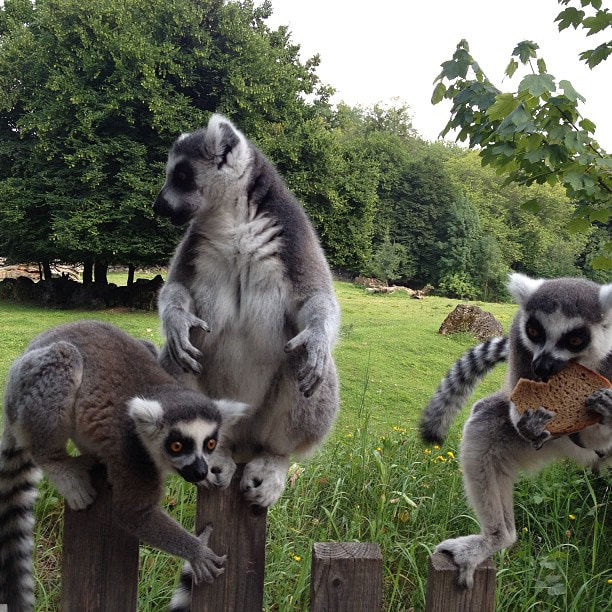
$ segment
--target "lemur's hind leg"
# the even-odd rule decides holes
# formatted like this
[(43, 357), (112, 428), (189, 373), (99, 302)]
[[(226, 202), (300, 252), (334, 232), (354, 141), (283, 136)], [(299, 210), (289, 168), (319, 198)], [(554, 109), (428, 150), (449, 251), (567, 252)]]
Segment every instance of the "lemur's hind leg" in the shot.
[(473, 584), (473, 575), (478, 565), (494, 553), (511, 545), (516, 539), (513, 506), (513, 487), (517, 473), (516, 463), (513, 458), (517, 446), (529, 446), (518, 435), (510, 421), (508, 401), (499, 393), (484, 399), (476, 404), (464, 428), (460, 455), (466, 494), (478, 517), (482, 533), (445, 540), (437, 546), (436, 551), (450, 554), (459, 569), (458, 584), (470, 588)]
[(66, 445), (73, 428), (73, 408), (83, 375), (83, 359), (75, 346), (67, 342), (59, 341), (43, 348), (33, 349), (24, 354), (11, 372), (10, 391), (7, 400), (7, 410), (15, 436), (19, 444), (30, 449), (34, 461), (43, 471), (71, 508), (76, 510), (85, 508), (93, 502), (96, 494), (90, 480), (89, 470), (94, 463), (93, 458), (86, 456), (70, 457), (66, 451)]

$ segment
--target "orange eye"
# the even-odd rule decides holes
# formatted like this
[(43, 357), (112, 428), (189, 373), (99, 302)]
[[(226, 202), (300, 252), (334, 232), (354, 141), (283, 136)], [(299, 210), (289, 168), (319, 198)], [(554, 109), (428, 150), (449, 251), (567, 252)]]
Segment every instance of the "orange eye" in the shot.
[(174, 453), (178, 453), (182, 451), (183, 449), (183, 444), (179, 441), (174, 441), (170, 443), (169, 447), (171, 452)]
[(209, 451), (213, 451), (216, 448), (217, 444), (217, 440), (213, 438), (211, 438), (206, 442), (206, 446)]
[(569, 338), (568, 343), (571, 347), (576, 348), (577, 348), (581, 347), (584, 343), (584, 338), (577, 336), (573, 336)]

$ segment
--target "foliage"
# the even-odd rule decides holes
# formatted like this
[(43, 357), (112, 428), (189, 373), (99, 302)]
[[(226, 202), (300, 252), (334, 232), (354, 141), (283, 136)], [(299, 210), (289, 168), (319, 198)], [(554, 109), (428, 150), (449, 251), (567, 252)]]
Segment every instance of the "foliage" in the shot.
[(313, 109), (303, 99), (307, 94), (322, 102), (327, 92), (317, 95), (316, 57), (302, 64), (298, 59), (299, 47), (290, 44), (286, 28), (272, 31), (263, 23), (272, 10), (268, 2), (257, 8), (250, 2), (176, 0), (170, 4), (161, 0), (124, 2), (118, 0), (84, 5), (76, 0), (8, 0), (0, 12), (0, 80), (2, 124), (0, 155), (3, 163), (0, 178), (1, 223), (0, 238), (3, 253), (13, 260), (57, 258), (76, 262), (94, 258), (104, 262), (148, 264), (167, 260), (177, 242), (177, 233), (169, 225), (154, 218), (150, 204), (161, 182), (166, 149), (177, 134), (202, 126), (212, 110), (226, 113), (253, 136), (264, 135), (274, 124), (286, 122), (298, 127)]
[(391, 242), (388, 238), (385, 241), (378, 245), (373, 254), (371, 259), (363, 270), (363, 273), (368, 276), (372, 276), (388, 283), (389, 280), (411, 275), (406, 249), (403, 245)]
[[(468, 43), (463, 39), (458, 45), (452, 59), (443, 63), (432, 97), (434, 105), (444, 99), (452, 100), (451, 118), (441, 134), (457, 129), (457, 139), (479, 149), (483, 165), (490, 165), (507, 176), (506, 181), (524, 185), (540, 184), (561, 185), (569, 198), (578, 203), (569, 227), (574, 230), (586, 230), (591, 223), (608, 225), (612, 212), (612, 162), (610, 157), (598, 144), (594, 137), (595, 125), (580, 113), (579, 106), (584, 99), (567, 80), (557, 80), (548, 72), (544, 59), (538, 55), (538, 44), (525, 40), (516, 46), (505, 73), (510, 79), (521, 66), (527, 69), (514, 92), (503, 92), (490, 81), (469, 51)], [(606, 29), (612, 25), (607, 9), (601, 10), (601, 0), (582, 0), (582, 6), (590, 5), (597, 11), (595, 16), (586, 18), (585, 13), (570, 6), (558, 15), (559, 28), (583, 26), (591, 33)], [(612, 47), (611, 43), (605, 43), (596, 49), (583, 53), (582, 57), (593, 67), (606, 58)], [(539, 203), (536, 197), (522, 202), (528, 210), (538, 210)], [(601, 256), (593, 265), (611, 266), (612, 259)], [(570, 0), (559, 0), (564, 5)]]

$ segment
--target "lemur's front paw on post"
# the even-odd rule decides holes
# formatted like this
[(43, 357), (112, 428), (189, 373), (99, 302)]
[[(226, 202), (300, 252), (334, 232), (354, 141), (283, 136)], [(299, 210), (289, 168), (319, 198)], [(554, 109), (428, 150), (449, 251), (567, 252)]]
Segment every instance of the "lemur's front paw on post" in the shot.
[(545, 429), (547, 424), (554, 419), (555, 413), (543, 407), (540, 407), (535, 410), (526, 410), (521, 416), (516, 424), (516, 428), (520, 435), (532, 444), (536, 450), (541, 448), (543, 444), (552, 438), (551, 433)]
[(593, 392), (585, 401), (585, 404), (588, 409), (600, 414), (602, 418), (601, 424), (612, 425), (612, 388), (603, 388)]
[(224, 572), (224, 567), (227, 557), (226, 555), (220, 556), (216, 555), (208, 546), (208, 542), (213, 528), (211, 523), (208, 523), (199, 537), (202, 546), (201, 546), (196, 558), (190, 560), (190, 564), (193, 572), (193, 577), (196, 584), (203, 581), (207, 582), (211, 582)]
[(293, 352), (302, 346), (306, 354), (304, 365), (297, 374), (297, 379), (299, 383), (299, 390), (306, 397), (312, 396), (322, 381), (323, 374), (329, 355), (329, 344), (323, 330), (319, 331), (312, 327), (308, 327), (288, 342), (285, 347), (285, 352)]
[(206, 322), (187, 311), (181, 308), (174, 308), (167, 313), (164, 322), (164, 327), (167, 337), (167, 350), (171, 357), (184, 371), (189, 372), (200, 373), (202, 369), (200, 361), (202, 354), (191, 342), (190, 335), (199, 331), (210, 332), (210, 327)]

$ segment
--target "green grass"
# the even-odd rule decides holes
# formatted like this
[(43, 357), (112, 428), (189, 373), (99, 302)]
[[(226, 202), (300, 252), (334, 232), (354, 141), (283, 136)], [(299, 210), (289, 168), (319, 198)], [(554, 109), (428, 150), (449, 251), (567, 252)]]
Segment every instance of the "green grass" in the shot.
[[(456, 422), (443, 448), (425, 447), (415, 434), (420, 412), (452, 361), (477, 341), (467, 333), (443, 338), (436, 332), (445, 315), (459, 302), (443, 298), (409, 299), (405, 294), (371, 295), (345, 282), (336, 285), (343, 312), (341, 337), (335, 354), (341, 379), (341, 411), (337, 425), (319, 453), (293, 468), (295, 475), (281, 500), (269, 511), (265, 600), (265, 611), (308, 610), (311, 547), (315, 541), (371, 541), (380, 543), (384, 559), (384, 611), (422, 610), (424, 606), (427, 556), (441, 539), (474, 532), (478, 526), (463, 496), (457, 453), (461, 422)], [(516, 488), (517, 544), (494, 558), (498, 567), (497, 605), (499, 610), (595, 611), (610, 610), (612, 572), (610, 498), (610, 484), (564, 462), (551, 467), (534, 478), (523, 479)], [(113, 322), (133, 335), (161, 342), (159, 323), (154, 313), (57, 311), (0, 303), (0, 375), (3, 381), (9, 364), (36, 334), (54, 324), (87, 316)], [(37, 575), (39, 590), (38, 610), (57, 610), (62, 512), (61, 500), (43, 483), (37, 509)], [(139, 611), (158, 611), (166, 608), (181, 562), (158, 551), (142, 547)], [(174, 477), (168, 481), (164, 504), (188, 529), (194, 525), (194, 488)], [(512, 305), (480, 304), (495, 315), (507, 329), (516, 308)], [(499, 388), (505, 371), (502, 365), (479, 387), (477, 398)]]

